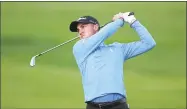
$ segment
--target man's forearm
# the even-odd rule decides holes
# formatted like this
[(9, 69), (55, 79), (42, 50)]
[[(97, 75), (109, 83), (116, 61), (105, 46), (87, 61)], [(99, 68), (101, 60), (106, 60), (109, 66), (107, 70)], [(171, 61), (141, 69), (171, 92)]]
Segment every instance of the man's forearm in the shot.
[(141, 40), (142, 41), (147, 44), (151, 46), (151, 45), (155, 45), (156, 43), (152, 36), (151, 35), (148, 31), (139, 21), (135, 21), (131, 26), (137, 33)]
[(116, 20), (108, 24), (102, 28), (101, 29), (97, 34), (101, 35), (106, 37), (106, 38), (110, 36), (116, 32), (118, 28), (122, 27), (124, 24), (124, 23), (123, 19), (116, 19)]

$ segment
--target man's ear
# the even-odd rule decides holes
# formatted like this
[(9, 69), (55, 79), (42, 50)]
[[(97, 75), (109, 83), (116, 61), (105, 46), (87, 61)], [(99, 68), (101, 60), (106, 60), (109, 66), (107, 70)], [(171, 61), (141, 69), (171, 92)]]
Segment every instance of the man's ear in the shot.
[(94, 28), (97, 32), (99, 30), (99, 26), (100, 25), (96, 24), (95, 23)]

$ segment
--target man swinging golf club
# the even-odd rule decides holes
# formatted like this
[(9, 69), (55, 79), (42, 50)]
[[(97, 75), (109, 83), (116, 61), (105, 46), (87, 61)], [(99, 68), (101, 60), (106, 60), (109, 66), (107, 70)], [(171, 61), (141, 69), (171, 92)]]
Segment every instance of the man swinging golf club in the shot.
[[(73, 47), (73, 53), (78, 66), (82, 76), (82, 81), (84, 92), (85, 99), (85, 103), (87, 103), (86, 109), (129, 109), (127, 103), (127, 99), (126, 90), (124, 86), (123, 71), (123, 65), (126, 60), (146, 52), (152, 49), (156, 44), (150, 33), (148, 31), (135, 17), (131, 12), (127, 12), (123, 13), (118, 13), (112, 18), (113, 22), (106, 24), (104, 27), (100, 28), (99, 22), (95, 18), (91, 16), (84, 16), (75, 21), (71, 22), (70, 27), (70, 32), (78, 32), (80, 39), (81, 40), (77, 41)], [(104, 44), (104, 41), (113, 34), (121, 27), (125, 25), (126, 23), (130, 25), (132, 29), (134, 29), (140, 38), (141, 40), (128, 43), (120, 43), (116, 42), (108, 45)], [(120, 36), (123, 37), (125, 36)]]

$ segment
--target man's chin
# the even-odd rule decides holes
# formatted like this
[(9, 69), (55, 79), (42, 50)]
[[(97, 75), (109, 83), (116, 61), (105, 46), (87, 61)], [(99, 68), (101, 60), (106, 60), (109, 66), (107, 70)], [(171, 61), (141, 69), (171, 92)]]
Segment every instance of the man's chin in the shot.
[(87, 38), (91, 36), (89, 36), (84, 36), (81, 38)]
[(85, 36), (80, 36), (81, 39), (88, 38)]
[(80, 36), (79, 35), (80, 39), (84, 39), (86, 37), (84, 36)]

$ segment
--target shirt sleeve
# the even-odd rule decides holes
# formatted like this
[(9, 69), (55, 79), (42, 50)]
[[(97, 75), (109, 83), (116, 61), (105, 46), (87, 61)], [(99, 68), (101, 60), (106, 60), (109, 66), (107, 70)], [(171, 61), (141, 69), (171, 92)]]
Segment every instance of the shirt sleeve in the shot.
[[(103, 42), (110, 36), (115, 33), (118, 29), (119, 28), (123, 26), (124, 24), (123, 20), (122, 19), (119, 19), (115, 20), (115, 21), (108, 24), (102, 28), (97, 33), (90, 37), (85, 39), (83, 39), (79, 41), (74, 45), (73, 49), (73, 53), (77, 61), (77, 63), (83, 62), (88, 55), (92, 52)], [(86, 41), (83, 41), (84, 40)]]
[(122, 44), (122, 48), (124, 53), (124, 58), (125, 60), (136, 56), (146, 52), (153, 48), (156, 44), (155, 40), (153, 38), (146, 28), (138, 21), (135, 21), (131, 26), (137, 33), (140, 38), (140, 40), (138, 41), (128, 43)]

